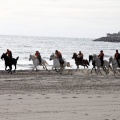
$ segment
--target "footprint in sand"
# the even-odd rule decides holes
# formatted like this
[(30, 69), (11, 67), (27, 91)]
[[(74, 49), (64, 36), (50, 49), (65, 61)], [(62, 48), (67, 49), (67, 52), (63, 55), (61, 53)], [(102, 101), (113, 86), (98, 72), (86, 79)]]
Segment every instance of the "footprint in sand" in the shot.
[(93, 97), (89, 97), (87, 98), (91, 98)]
[(4, 99), (7, 100), (13, 100), (11, 99)]
[(65, 99), (68, 97), (61, 97)]
[(39, 98), (34, 98), (37, 99), (41, 99)]
[(101, 98), (101, 96), (97, 96), (97, 98)]
[(88, 113), (84, 114), (87, 116), (88, 116)]
[(72, 98), (78, 98), (74, 96), (73, 96)]
[(22, 98), (17, 98), (20, 99), (24, 99)]
[(50, 99), (50, 97), (45, 97), (45, 99)]

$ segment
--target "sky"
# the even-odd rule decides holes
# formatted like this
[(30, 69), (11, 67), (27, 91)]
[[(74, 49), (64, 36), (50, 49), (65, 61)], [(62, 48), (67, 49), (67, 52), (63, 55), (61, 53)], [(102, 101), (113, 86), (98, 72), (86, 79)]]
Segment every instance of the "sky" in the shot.
[(106, 33), (116, 33), (120, 31), (120, 0), (0, 0), (0, 35), (16, 35), (35, 36), (56, 37), (63, 37), (84, 38), (97, 38), (101, 37), (106, 36)]

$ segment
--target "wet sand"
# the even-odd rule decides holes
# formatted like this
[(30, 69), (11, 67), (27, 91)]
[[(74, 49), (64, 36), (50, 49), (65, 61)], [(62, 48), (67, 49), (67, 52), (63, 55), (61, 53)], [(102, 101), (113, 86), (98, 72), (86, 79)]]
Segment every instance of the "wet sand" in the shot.
[(47, 72), (49, 71), (41, 70), (37, 72), (29, 70), (20, 70), (15, 73), (11, 75), (4, 71), (0, 71), (0, 120), (74, 120), (120, 120), (120, 76), (118, 75), (114, 76), (112, 72), (107, 75), (103, 74), (103, 75), (90, 74), (90, 70), (81, 70), (76, 72), (75, 70), (67, 70), (61, 75), (53, 71)]

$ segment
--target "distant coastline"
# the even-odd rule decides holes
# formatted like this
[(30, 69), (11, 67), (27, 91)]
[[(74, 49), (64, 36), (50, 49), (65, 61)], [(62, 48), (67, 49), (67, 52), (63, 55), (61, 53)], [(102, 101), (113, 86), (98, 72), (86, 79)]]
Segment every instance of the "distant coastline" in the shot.
[(114, 33), (112, 34), (108, 33), (106, 37), (102, 37), (97, 39), (92, 40), (94, 41), (98, 41), (111, 42), (120, 42), (120, 32), (116, 33)]

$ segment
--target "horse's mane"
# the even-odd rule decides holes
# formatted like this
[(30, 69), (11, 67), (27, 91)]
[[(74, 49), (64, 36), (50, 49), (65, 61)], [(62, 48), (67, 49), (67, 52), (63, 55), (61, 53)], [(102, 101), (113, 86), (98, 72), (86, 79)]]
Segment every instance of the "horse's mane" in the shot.
[(75, 55), (77, 55), (77, 53), (72, 53)]

